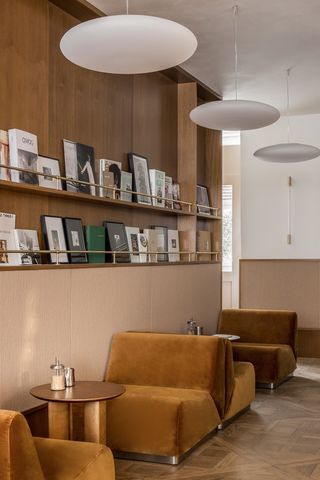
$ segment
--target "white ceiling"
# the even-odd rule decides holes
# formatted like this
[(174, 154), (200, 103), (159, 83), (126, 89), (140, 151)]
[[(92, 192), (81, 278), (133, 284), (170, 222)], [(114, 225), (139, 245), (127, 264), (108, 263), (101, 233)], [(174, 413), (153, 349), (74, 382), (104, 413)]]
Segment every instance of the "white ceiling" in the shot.
[[(180, 22), (190, 28), (198, 38), (198, 48), (194, 56), (181, 66), (225, 98), (233, 98), (234, 94), (233, 31), (232, 8), (235, 4), (239, 4), (238, 31), (238, 51), (239, 75), (238, 98), (254, 100), (270, 103), (284, 112), (286, 108), (286, 84), (285, 69), (293, 67), (290, 79), (291, 114), (320, 113), (320, 0), (237, 0), (171, 0), (129, 0), (129, 13), (144, 14), (159, 16)], [(125, 14), (126, 0), (91, 0), (91, 3), (107, 14)]]

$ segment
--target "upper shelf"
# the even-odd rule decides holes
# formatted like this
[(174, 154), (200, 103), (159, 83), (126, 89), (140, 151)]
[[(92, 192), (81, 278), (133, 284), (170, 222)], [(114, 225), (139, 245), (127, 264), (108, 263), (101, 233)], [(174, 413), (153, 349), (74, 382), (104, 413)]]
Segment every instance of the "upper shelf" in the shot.
[(201, 213), (197, 213), (197, 218), (208, 220), (221, 220), (222, 218), (221, 216), (205, 214)]
[(80, 193), (71, 192), (63, 190), (52, 189), (35, 185), (11, 182), (10, 181), (0, 180), (0, 189), (4, 189), (12, 191), (16, 191), (22, 193), (26, 193), (50, 197), (61, 198), (68, 200), (74, 200), (93, 204), (97, 204), (101, 206), (106, 205), (111, 205), (119, 207), (139, 209), (147, 210), (170, 215), (190, 216), (194, 216), (194, 213), (181, 210), (154, 206), (132, 202), (128, 202), (120, 200)]

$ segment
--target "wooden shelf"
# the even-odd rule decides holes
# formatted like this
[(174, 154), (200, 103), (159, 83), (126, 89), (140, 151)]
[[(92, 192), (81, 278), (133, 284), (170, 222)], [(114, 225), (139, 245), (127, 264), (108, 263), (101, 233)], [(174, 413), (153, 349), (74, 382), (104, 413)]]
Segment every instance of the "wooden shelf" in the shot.
[(197, 213), (197, 218), (208, 220), (220, 220), (223, 218), (220, 216), (216, 216), (207, 214)]
[(194, 216), (194, 213), (180, 210), (158, 207), (150, 205), (146, 205), (134, 202), (128, 202), (120, 200), (102, 197), (82, 193), (68, 192), (70, 191), (52, 189), (38, 186), (2, 180), (0, 182), (0, 188), (12, 191), (50, 197), (58, 198), (66, 200), (84, 202), (90, 204), (97, 204), (103, 206), (110, 205), (124, 208), (139, 209), (157, 212), (165, 215), (184, 216)]

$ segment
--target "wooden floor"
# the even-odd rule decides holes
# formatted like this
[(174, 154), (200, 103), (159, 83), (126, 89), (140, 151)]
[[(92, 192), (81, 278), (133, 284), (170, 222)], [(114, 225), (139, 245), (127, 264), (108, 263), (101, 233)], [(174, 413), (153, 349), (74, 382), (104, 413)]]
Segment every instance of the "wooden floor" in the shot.
[(259, 390), (251, 409), (227, 428), (210, 439), (178, 466), (171, 466), (121, 460), (116, 461), (117, 480), (162, 480), (166, 479), (179, 480), (300, 480), (308, 479), (320, 480), (320, 359), (300, 359), (298, 370), (293, 378), (273, 392)]

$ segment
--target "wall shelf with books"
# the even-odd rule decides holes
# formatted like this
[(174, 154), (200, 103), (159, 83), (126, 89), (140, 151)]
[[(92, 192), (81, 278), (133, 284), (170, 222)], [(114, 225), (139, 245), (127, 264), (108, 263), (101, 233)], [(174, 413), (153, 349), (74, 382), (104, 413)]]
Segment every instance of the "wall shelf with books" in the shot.
[(212, 215), (197, 213), (197, 217), (198, 219), (211, 220), (222, 220), (222, 217), (218, 215)]

